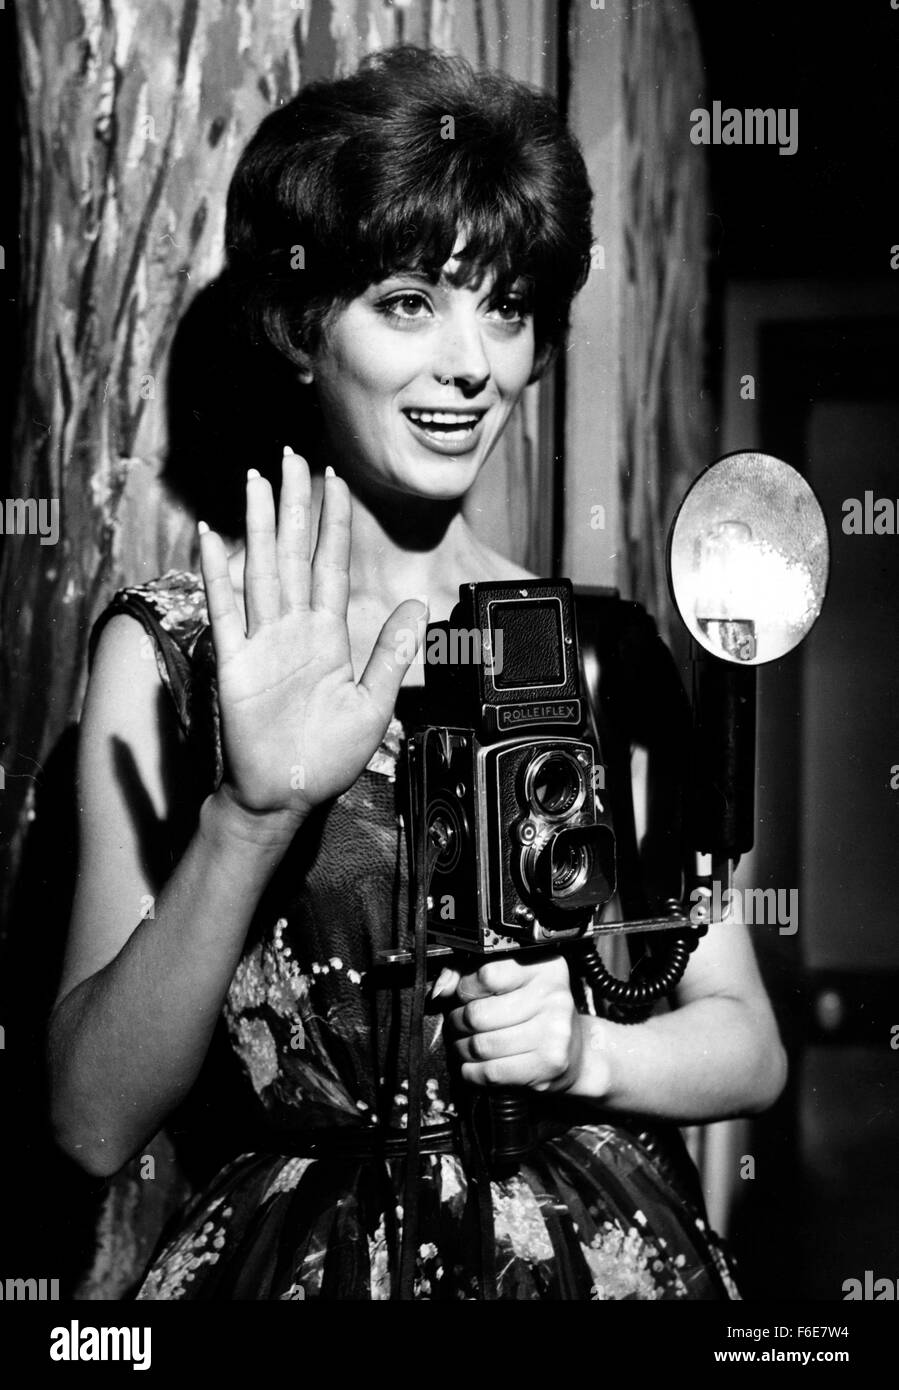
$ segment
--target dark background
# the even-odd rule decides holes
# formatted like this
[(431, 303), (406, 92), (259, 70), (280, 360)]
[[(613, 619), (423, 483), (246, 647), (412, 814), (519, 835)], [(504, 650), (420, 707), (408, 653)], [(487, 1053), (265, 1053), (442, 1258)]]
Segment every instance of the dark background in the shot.
[(795, 155), (774, 157), (768, 148), (743, 148), (737, 161), (728, 146), (709, 146), (715, 215), (711, 238), (716, 277), (866, 280), (881, 277), (888, 264), (888, 247), (897, 241), (896, 175), (899, 146), (896, 93), (899, 76), (899, 13), (885, 0), (870, 0), (855, 6), (811, 4), (804, 0), (759, 0), (751, 5), (692, 0), (706, 65), (706, 103), (719, 98), (724, 106), (799, 108), (799, 148)]

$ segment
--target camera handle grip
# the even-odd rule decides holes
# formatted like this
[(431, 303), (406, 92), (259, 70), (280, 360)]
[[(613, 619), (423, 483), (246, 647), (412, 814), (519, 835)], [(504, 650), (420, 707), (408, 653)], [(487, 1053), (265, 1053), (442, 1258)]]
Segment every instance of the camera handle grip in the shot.
[(534, 1147), (534, 1138), (531, 1120), (529, 1095), (523, 1088), (509, 1087), (500, 1087), (489, 1092), (487, 1097), (489, 1117), (489, 1151), (490, 1165), (493, 1170), (515, 1170)]
[[(476, 1102), (473, 1113), (479, 1117), (478, 1129), (488, 1166), (494, 1174), (511, 1175), (534, 1147), (535, 1139), (531, 1118), (531, 1099), (529, 1091), (524, 1087), (500, 1086), (484, 1091)], [(472, 952), (459, 953), (459, 966), (462, 971), (475, 970), (484, 962), (485, 956)]]

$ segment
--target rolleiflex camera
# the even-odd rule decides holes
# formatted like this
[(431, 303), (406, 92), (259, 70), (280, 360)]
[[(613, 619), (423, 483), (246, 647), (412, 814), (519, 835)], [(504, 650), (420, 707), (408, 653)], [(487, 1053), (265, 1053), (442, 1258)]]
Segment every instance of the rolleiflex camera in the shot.
[(584, 738), (586, 722), (572, 584), (537, 580), (465, 584), (448, 622), (428, 626), (425, 692), (430, 723), (409, 736), (409, 760), (413, 824), (423, 831), (415, 845), (426, 844), (429, 868), (428, 935), (440, 943), (483, 954), (583, 935), (616, 888), (614, 833), (600, 796), (605, 777), (595, 744)]

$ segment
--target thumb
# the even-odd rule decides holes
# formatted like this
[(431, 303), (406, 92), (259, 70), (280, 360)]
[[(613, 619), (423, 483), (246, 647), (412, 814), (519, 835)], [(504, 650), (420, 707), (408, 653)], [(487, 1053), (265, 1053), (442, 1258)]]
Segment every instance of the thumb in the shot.
[(427, 599), (417, 598), (402, 602), (384, 623), (361, 678), (360, 685), (367, 691), (379, 713), (387, 720), (391, 715), (404, 677), (424, 641), (429, 613)]

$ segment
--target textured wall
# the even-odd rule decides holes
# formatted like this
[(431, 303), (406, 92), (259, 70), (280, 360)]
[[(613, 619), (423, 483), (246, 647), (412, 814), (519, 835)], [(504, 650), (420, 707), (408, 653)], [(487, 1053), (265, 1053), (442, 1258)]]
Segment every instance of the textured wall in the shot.
[(701, 102), (704, 73), (693, 20), (686, 0), (666, 0), (661, 4), (627, 6), (624, 75), (626, 222), (626, 275), (622, 308), (622, 431), (619, 475), (624, 542), (619, 573), (622, 590), (646, 604), (667, 629), (671, 617), (665, 570), (666, 540), (669, 526), (684, 490), (697, 472), (713, 461), (710, 404), (704, 391), (703, 356), (706, 321), (708, 200), (705, 153), (689, 141), (689, 111)]
[(605, 9), (594, 9), (588, 0), (572, 0), (570, 42), (572, 124), (583, 143), (596, 195), (595, 236), (604, 251), (576, 308), (567, 361), (565, 571), (581, 582), (614, 585), (646, 605), (669, 635), (676, 630), (665, 580), (666, 533), (679, 499), (692, 477), (712, 460), (711, 413), (702, 375), (707, 296), (706, 252), (708, 199), (704, 152), (690, 143), (690, 110), (700, 103), (704, 75), (694, 23), (686, 0), (655, 0), (650, 4), (608, 0)]

